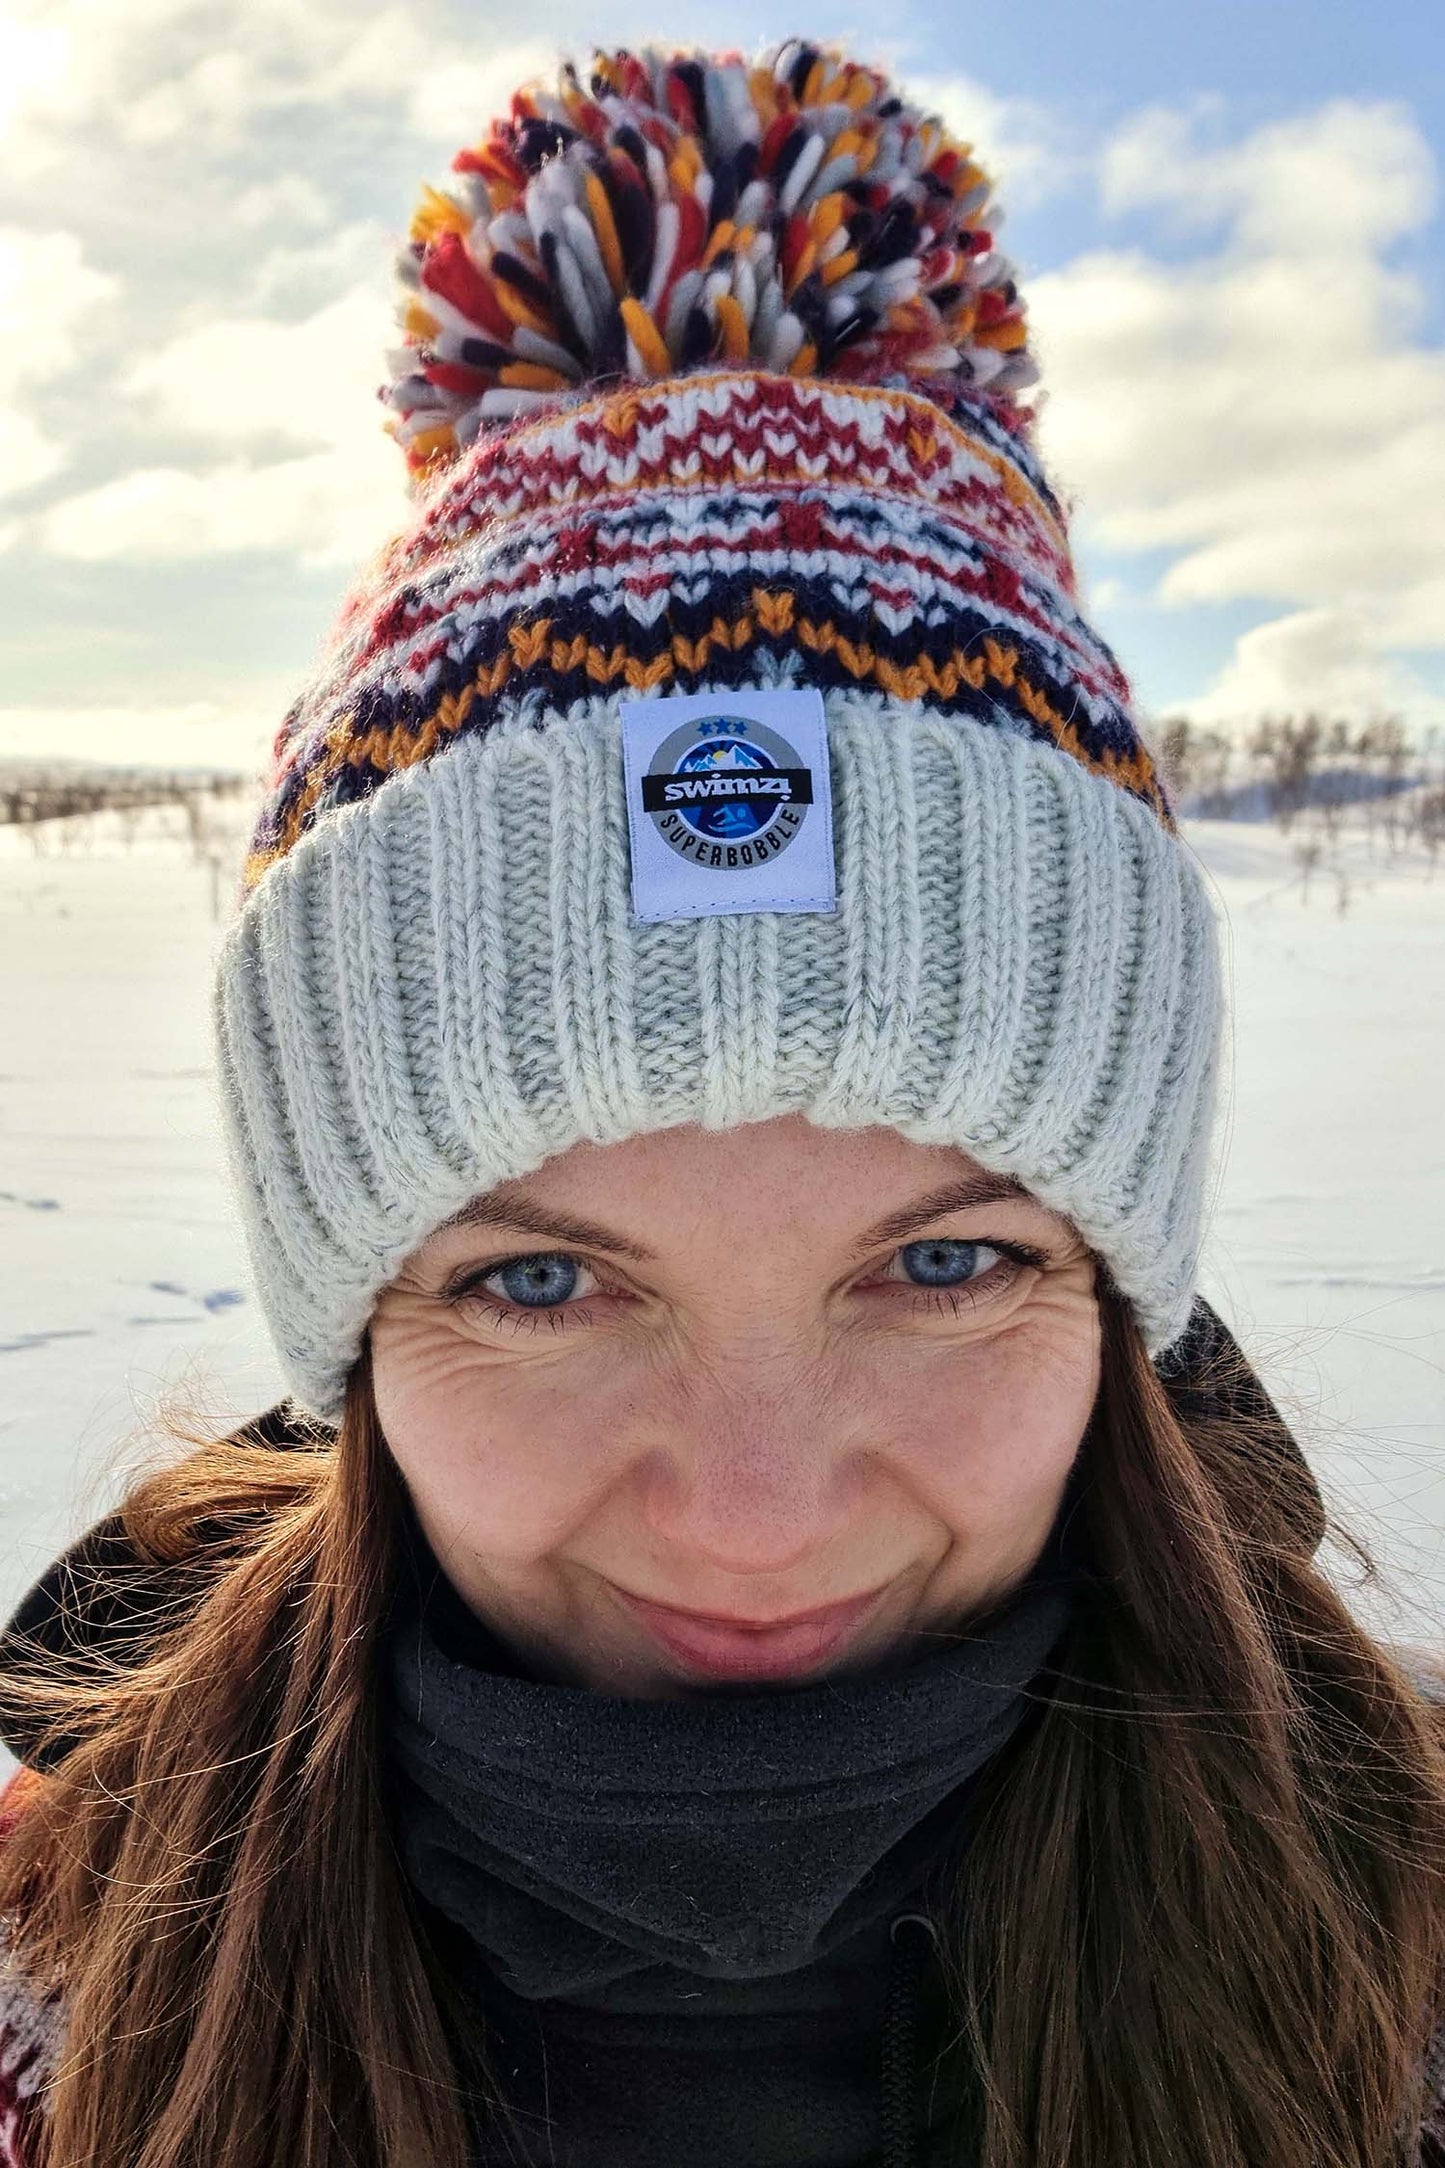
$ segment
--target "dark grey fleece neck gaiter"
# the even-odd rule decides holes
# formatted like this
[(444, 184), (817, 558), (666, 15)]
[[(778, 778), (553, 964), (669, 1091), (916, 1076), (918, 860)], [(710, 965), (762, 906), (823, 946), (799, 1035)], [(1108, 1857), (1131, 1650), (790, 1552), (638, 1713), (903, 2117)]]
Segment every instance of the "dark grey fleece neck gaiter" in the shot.
[(877, 1673), (785, 1690), (717, 1694), (672, 1701), (630, 1700), (524, 1677), (431, 1565), (431, 1590), (398, 1601), (384, 1651), (387, 1747), (399, 1785), (398, 1835), (406, 1870), (419, 1892), (464, 1931), (505, 1987), (523, 1999), (615, 1999), (629, 1977), (662, 1968), (722, 1982), (785, 1974), (824, 1958), (888, 1912), (946, 1837), (964, 1788), (1016, 1729), (1073, 1609), (1076, 1576), (1053, 1543), (1022, 1590), (975, 1632)]

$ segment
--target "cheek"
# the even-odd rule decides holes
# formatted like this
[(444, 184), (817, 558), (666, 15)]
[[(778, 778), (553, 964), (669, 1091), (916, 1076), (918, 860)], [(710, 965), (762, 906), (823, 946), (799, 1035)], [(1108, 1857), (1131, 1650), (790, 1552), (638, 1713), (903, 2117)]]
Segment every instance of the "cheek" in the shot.
[(990, 1533), (1027, 1536), (1047, 1529), (1092, 1413), (1100, 1375), (1097, 1318), (1091, 1305), (1064, 1318), (1026, 1318), (991, 1340), (922, 1351), (922, 1360), (892, 1366), (888, 1380), (890, 1423), (906, 1484), (954, 1534), (976, 1541)]
[(612, 1404), (606, 1391), (579, 1391), (571, 1361), (520, 1362), (500, 1357), (443, 1322), (410, 1329), (403, 1319), (373, 1336), (373, 1387), (380, 1426), (429, 1534), (505, 1568), (542, 1558), (594, 1514), (617, 1472), (606, 1445), (625, 1436), (625, 1407)]

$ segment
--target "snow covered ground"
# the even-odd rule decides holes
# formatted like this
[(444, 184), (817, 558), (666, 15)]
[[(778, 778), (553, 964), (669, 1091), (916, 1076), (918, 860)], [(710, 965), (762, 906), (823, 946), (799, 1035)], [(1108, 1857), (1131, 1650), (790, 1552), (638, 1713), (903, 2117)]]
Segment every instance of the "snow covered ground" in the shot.
[[(280, 1392), (225, 1196), (208, 1069), (208, 985), (216, 939), (210, 868), (193, 860), (173, 812), (133, 816), (129, 843), (109, 816), (29, 834), (0, 830), (0, 1616), (68, 1537), (107, 1509), (163, 1394), (227, 1426), (269, 1405)], [(1236, 1006), (1232, 1129), (1203, 1288), (1234, 1325), (1309, 1452), (1331, 1500), (1375, 1550), (1394, 1591), (1356, 1594), (1362, 1614), (1412, 1640), (1445, 1636), (1445, 861), (1432, 872), (1423, 855), (1391, 862), (1361, 835), (1346, 845), (1347, 908), (1332, 875), (1316, 870), (1305, 896), (1292, 842), (1266, 827), (1196, 822), (1188, 833), (1214, 877), (1227, 923)]]

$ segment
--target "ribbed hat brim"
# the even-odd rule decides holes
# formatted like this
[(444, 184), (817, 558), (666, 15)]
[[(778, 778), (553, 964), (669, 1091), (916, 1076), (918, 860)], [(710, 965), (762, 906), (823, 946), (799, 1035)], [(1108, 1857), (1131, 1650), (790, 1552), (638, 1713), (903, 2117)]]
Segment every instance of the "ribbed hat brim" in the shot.
[(1108, 1265), (1156, 1355), (1183, 1332), (1193, 1296), (1211, 1146), (1223, 1004), (1216, 927), (1204, 879), (1188, 848), (1135, 798), (1050, 748), (1004, 727), (868, 695), (827, 693), (838, 909), (632, 924), (619, 720), (613, 698), (506, 722), (401, 775), (302, 838), (245, 902), (224, 943), (215, 994), (224, 1123), (259, 1295), (295, 1401), (333, 1422), (377, 1294), (426, 1235), (463, 1202), (586, 1138), (602, 1143), (685, 1122), (718, 1129), (796, 1111), (825, 1126), (889, 1125), (920, 1143), (956, 1145), (1070, 1218)]

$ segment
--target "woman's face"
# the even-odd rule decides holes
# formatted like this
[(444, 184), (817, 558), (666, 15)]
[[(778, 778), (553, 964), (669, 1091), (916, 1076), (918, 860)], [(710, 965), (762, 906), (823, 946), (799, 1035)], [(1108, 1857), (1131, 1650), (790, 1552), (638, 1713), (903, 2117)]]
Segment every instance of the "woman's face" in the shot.
[(626, 1695), (669, 1696), (720, 1682), (790, 1682), (865, 1665), (996, 1603), (1025, 1577), (1045, 1544), (1096, 1396), (1100, 1341), (1092, 1256), (1071, 1225), (955, 1149), (916, 1145), (890, 1129), (827, 1131), (795, 1115), (719, 1132), (677, 1127), (603, 1147), (583, 1143), (485, 1196), (429, 1236), (379, 1298), (369, 1331), (379, 1421), (429, 1542), (460, 1596), (543, 1674)]

